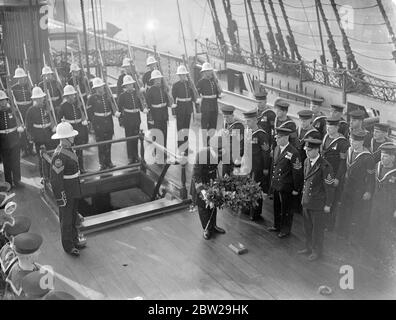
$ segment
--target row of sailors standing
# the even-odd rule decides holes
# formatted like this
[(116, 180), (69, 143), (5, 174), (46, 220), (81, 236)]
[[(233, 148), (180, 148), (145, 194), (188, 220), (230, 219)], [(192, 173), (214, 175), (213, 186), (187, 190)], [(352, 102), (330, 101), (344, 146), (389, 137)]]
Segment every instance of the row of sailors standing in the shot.
[[(321, 256), (323, 247), (323, 229), (333, 230), (336, 226), (339, 235), (349, 238), (353, 238), (363, 246), (368, 237), (363, 237), (370, 223), (371, 201), (375, 192), (375, 173), (374, 166), (378, 166), (377, 180), (379, 184), (383, 179), (380, 168), (384, 164), (380, 161), (389, 155), (393, 156), (393, 163), (386, 172), (391, 175), (396, 173), (394, 158), (396, 148), (388, 136), (389, 126), (382, 123), (375, 124), (373, 136), (362, 127), (364, 112), (359, 110), (353, 111), (349, 114), (351, 118), (351, 127), (350, 134), (346, 121), (341, 117), (343, 106), (331, 105), (331, 116), (327, 117), (317, 113), (315, 118), (313, 110), (303, 110), (299, 112), (300, 124), (299, 129), (287, 114), (288, 104), (280, 99), (275, 102), (275, 112), (265, 104), (265, 93), (260, 93), (255, 97), (258, 101), (258, 115), (255, 110), (244, 113), (246, 127), (252, 131), (252, 175), (256, 181), (260, 183), (264, 193), (273, 193), (274, 217), (274, 225), (268, 230), (277, 232), (280, 238), (288, 237), (291, 231), (293, 211), (304, 213), (304, 218), (309, 231), (307, 237), (311, 237), (307, 244), (308, 250), (302, 251), (313, 253), (309, 260), (315, 260)], [(309, 180), (311, 168), (304, 168), (309, 148), (311, 150), (318, 149), (323, 160), (322, 169), (326, 187), (316, 189), (315, 183)], [(225, 128), (242, 129), (245, 125), (232, 117), (233, 107), (226, 104), (222, 108), (225, 120)], [(326, 219), (317, 219), (316, 211), (321, 210), (318, 206), (318, 200), (328, 197)], [(262, 209), (261, 205), (250, 213), (252, 221), (260, 218)], [(237, 162), (233, 158), (230, 165), (223, 165), (223, 174), (231, 172)], [(396, 209), (395, 205), (388, 213), (389, 217)], [(340, 132), (348, 132), (350, 140)], [(319, 228), (319, 233), (315, 232), (312, 228)], [(394, 205), (395, 201), (391, 200), (389, 206)], [(292, 201), (295, 196), (298, 201)], [(315, 237), (312, 241), (312, 231)]]

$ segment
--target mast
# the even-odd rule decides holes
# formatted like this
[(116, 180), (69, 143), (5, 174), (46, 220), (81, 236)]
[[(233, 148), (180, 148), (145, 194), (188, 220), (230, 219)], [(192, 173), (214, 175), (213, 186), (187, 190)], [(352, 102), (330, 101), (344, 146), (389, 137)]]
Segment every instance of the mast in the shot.
[(321, 63), (324, 65), (326, 65), (326, 59), (324, 47), (323, 38), (322, 32), (320, 19), (318, 6), (318, 2), (316, 1), (315, 0), (316, 15), (317, 17), (318, 27), (320, 38), (321, 48), (322, 52), (321, 59)]
[(333, 9), (338, 25), (342, 35), (344, 49), (346, 53), (347, 57), (347, 68), (350, 69), (354, 70), (358, 69), (358, 65), (355, 57), (350, 46), (350, 44), (348, 38), (344, 29), (341, 23), (341, 21), (339, 13), (336, 6), (335, 0), (330, 0), (331, 5)]
[(257, 52), (258, 54), (262, 54), (266, 56), (266, 52), (263, 43), (258, 27), (256, 19), (254, 13), (252, 5), (251, 0), (247, 0), (247, 4), (248, 4), (252, 19), (252, 22), (254, 27), (253, 34), (257, 44)]
[(379, 9), (387, 27), (388, 31), (389, 34), (392, 40), (394, 47), (395, 50), (392, 53), (395, 59), (395, 63), (396, 61), (396, 37), (394, 33), (393, 29), (391, 25), (388, 17), (382, 3), (382, 0), (377, 0), (377, 2)]
[(266, 34), (270, 46), (271, 54), (274, 55), (278, 55), (278, 50), (274, 35), (272, 29), (268, 14), (264, 2), (264, 0), (260, 0), (260, 1), (265, 18), (268, 30), (269, 30)]
[[(186, 44), (184, 31), (183, 24), (181, 16), (181, 13), (179, 4), (179, 0), (176, 0), (177, 4), (179, 19), (181, 29), (183, 40), (184, 48), (185, 52), (185, 56), (188, 61), (188, 57)], [(128, 47), (129, 45), (129, 40), (128, 42)]]
[(286, 37), (288, 42), (291, 53), (291, 56), (294, 61), (296, 56), (298, 60), (301, 60), (301, 56), (298, 51), (298, 48), (295, 41), (294, 36), (291, 29), (285, 8), (283, 2), (283, 0), (277, 0), (279, 1), (279, 5), (281, 9), (284, 20), (286, 24), (286, 26), (288, 30), (289, 36)]
[[(84, 6), (84, 0), (80, 0), (80, 4), (82, 17), (83, 27), (84, 42), (85, 48), (86, 64), (87, 70), (87, 74), (89, 77), (90, 73), (89, 59), (88, 50), (88, 45), (87, 34), (85, 17)], [(82, 52), (79, 53), (82, 54)]]
[(277, 18), (276, 13), (272, 0), (268, 0), (271, 10), (273, 17), (277, 30), (276, 39), (279, 45), (280, 54), (285, 57), (289, 59), (289, 55), (285, 44), (280, 26)]
[(219, 20), (217, 13), (215, 4), (214, 0), (208, 0), (208, 3), (211, 11), (214, 27), (217, 41), (219, 42), (221, 53), (225, 49), (226, 45), (224, 38), (224, 36), (222, 32)]
[[(254, 53), (253, 46), (251, 36), (250, 28), (249, 17), (247, 9), (247, 5), (246, 0), (244, 0), (245, 13), (246, 17), (248, 31), (250, 47), (251, 51), (251, 55), (253, 56), (253, 51)], [(254, 62), (254, 59), (252, 59), (252, 62)]]
[(227, 22), (228, 28), (227, 26), (227, 31), (233, 51), (234, 52), (239, 55), (241, 54), (239, 43), (235, 34), (236, 33), (238, 32), (238, 28), (236, 23), (235, 20), (233, 20), (232, 16), (230, 0), (222, 0), (225, 12), (227, 18)]

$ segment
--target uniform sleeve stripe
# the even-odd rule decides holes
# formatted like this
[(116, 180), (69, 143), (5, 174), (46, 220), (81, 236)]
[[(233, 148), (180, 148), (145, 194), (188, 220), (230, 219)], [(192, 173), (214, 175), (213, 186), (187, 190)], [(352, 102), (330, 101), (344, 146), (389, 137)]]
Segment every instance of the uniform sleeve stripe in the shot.
[(57, 168), (57, 167), (53, 165), (52, 168), (57, 174), (58, 174), (64, 170), (64, 166)]

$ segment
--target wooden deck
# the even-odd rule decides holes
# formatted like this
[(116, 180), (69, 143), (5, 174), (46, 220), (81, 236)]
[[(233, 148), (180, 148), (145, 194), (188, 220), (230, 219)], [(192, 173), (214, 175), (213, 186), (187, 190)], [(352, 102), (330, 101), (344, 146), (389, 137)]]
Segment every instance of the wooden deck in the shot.
[[(292, 235), (289, 239), (280, 239), (274, 234), (265, 230), (272, 222), (272, 204), (270, 200), (266, 200), (263, 215), (266, 219), (259, 223), (252, 222), (245, 217), (226, 211), (218, 212), (218, 225), (224, 227), (227, 233), (207, 241), (202, 238), (202, 230), (197, 213), (184, 210), (146, 219), (89, 235), (88, 246), (77, 259), (64, 253), (60, 241), (59, 225), (57, 217), (41, 199), (34, 157), (22, 161), (23, 182), (27, 184), (26, 188), (17, 191), (16, 199), (18, 204), (17, 215), (28, 215), (32, 221), (31, 231), (40, 233), (44, 239), (39, 260), (40, 264), (52, 266), (57, 275), (55, 288), (69, 292), (80, 299), (132, 299), (138, 297), (145, 299), (381, 299), (394, 299), (396, 295), (396, 279), (386, 275), (367, 257), (361, 257), (331, 234), (327, 234), (325, 244), (326, 252), (324, 260), (317, 262), (308, 262), (306, 258), (295, 253), (303, 246), (302, 223), (301, 216), (295, 217)], [(346, 291), (339, 288), (340, 270), (341, 265), (351, 265), (354, 269), (355, 289)], [(125, 143), (113, 146), (113, 162), (118, 165), (126, 164)], [(96, 147), (85, 152), (88, 170), (98, 169)], [(239, 256), (228, 248), (229, 244), (241, 242), (249, 251)], [(166, 177), (175, 181), (180, 182), (180, 166), (172, 166)], [(333, 295), (326, 297), (317, 294), (319, 285), (329, 285), (334, 291)], [(187, 165), (187, 181), (190, 181), (192, 165)], [(116, 125), (116, 137), (123, 135), (123, 131)]]

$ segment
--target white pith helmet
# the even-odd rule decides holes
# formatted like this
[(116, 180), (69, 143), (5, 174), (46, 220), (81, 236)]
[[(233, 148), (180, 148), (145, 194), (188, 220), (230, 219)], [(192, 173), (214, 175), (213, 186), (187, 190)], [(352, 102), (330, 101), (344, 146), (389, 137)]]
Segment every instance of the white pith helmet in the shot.
[(163, 76), (159, 70), (154, 70), (151, 72), (151, 76), (150, 80), (161, 78), (163, 78)]
[(42, 69), (42, 75), (51, 74), (53, 73), (52, 69), (48, 66), (44, 66)]
[(27, 77), (27, 75), (24, 69), (18, 66), (15, 70), (14, 78), (16, 79), (21, 78)]
[(149, 66), (149, 65), (157, 63), (157, 62), (153, 56), (149, 56), (146, 61), (146, 65)]
[(56, 133), (52, 135), (51, 139), (55, 139), (53, 140), (60, 139), (64, 139), (77, 136), (78, 135), (78, 131), (74, 130), (71, 124), (62, 119), (62, 122), (57, 125), (56, 129)]
[(92, 87), (93, 89), (101, 87), (105, 85), (104, 81), (100, 78), (96, 77), (98, 78), (94, 78), (92, 81), (93, 87)]
[(4, 100), (9, 98), (8, 97), (4, 91), (2, 90), (0, 90), (0, 100)]
[(32, 91), (31, 99), (36, 99), (45, 97), (46, 95), (42, 90), (41, 88), (36, 86), (36, 87), (33, 88)]
[(133, 76), (127, 75), (123, 78), (123, 81), (122, 86), (124, 86), (130, 84), (134, 84), (136, 81), (131, 77)]
[(179, 65), (181, 66), (178, 66), (176, 74), (179, 75), (184, 75), (189, 73), (184, 65)]
[(64, 87), (63, 96), (67, 96), (70, 95), (77, 94), (76, 90), (75, 89), (72, 85), (67, 85)]
[(70, 72), (75, 71), (80, 71), (81, 69), (76, 63), (72, 63), (70, 66)]
[(124, 58), (122, 62), (122, 66), (120, 67), (127, 67), (131, 65), (131, 60), (127, 57), (125, 58)]

